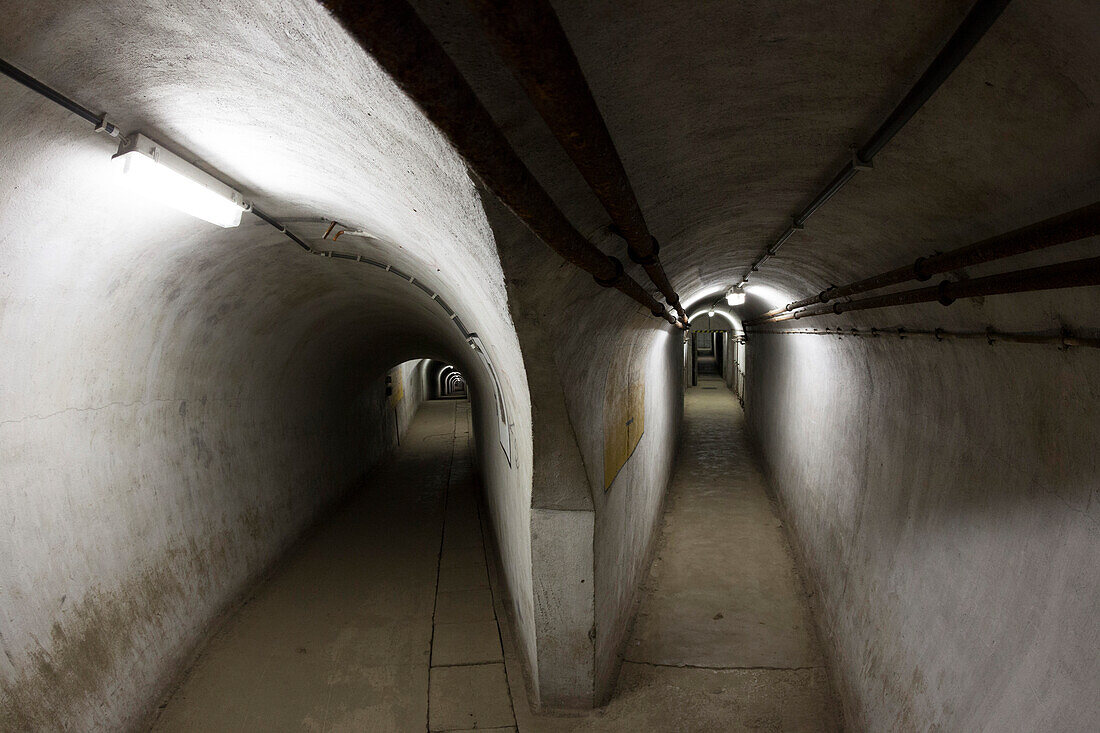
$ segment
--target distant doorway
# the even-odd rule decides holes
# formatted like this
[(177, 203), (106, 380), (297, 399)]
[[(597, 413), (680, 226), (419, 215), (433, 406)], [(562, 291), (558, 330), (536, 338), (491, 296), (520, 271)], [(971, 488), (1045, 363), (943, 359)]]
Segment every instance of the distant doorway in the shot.
[(745, 337), (739, 330), (739, 323), (723, 312), (721, 319), (709, 316), (704, 311), (691, 319), (691, 330), (685, 341), (685, 371), (685, 386), (699, 386), (701, 380), (711, 382), (711, 386), (722, 381), (732, 391), (740, 403), (744, 405), (745, 375)]

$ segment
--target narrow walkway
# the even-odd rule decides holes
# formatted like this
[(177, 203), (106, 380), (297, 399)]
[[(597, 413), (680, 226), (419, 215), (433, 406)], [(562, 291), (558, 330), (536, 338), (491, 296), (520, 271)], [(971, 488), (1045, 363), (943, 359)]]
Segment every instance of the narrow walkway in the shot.
[[(839, 714), (816, 639), (808, 604), (781, 524), (749, 448), (741, 409), (734, 395), (717, 376), (700, 375), (699, 386), (687, 389), (678, 463), (672, 481), (655, 560), (647, 580), (615, 695), (604, 709), (574, 718), (532, 715), (525, 705), (516, 705), (520, 731), (776, 731), (813, 733), (840, 730)], [(509, 675), (518, 701), (513, 664), (509, 653)]]
[(397, 452), (371, 476), (370, 483), (293, 550), (273, 575), (212, 639), (177, 692), (165, 703), (154, 731), (430, 731), (504, 728), (513, 731), (514, 715), (505, 676), (499, 632), (487, 572), (471, 463), (468, 402), (446, 401), (423, 404)]
[(584, 731), (836, 731), (839, 720), (807, 606), (784, 533), (750, 453), (737, 400), (718, 378), (704, 376), (687, 392), (681, 446), (656, 555), (613, 699), (602, 709), (571, 716), (538, 715), (530, 710), (508, 628), (497, 623), (503, 608), (490, 587), (471, 460), (468, 402), (429, 402), (420, 409), (397, 453), (373, 474), (369, 484), (302, 543), (213, 638), (157, 720), (155, 731), (452, 731), (473, 729), (541, 733)]

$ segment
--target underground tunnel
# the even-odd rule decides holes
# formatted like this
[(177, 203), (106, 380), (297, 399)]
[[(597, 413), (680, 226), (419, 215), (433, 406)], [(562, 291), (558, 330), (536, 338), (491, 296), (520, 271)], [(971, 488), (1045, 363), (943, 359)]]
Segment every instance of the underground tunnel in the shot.
[(0, 567), (0, 730), (23, 731), (504, 731), (1086, 731), (1100, 719), (1100, 468), (1096, 446), (1100, 428), (1100, 9), (1086, 0), (937, 0), (928, 3), (700, 2), (337, 0), (80, 2), (0, 0)]

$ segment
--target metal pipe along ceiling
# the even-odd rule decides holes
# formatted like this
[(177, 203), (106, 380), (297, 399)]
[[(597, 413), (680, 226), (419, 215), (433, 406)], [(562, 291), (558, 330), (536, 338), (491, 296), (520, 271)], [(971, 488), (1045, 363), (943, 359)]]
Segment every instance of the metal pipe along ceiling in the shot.
[(621, 261), (602, 252), (575, 229), (520, 158), (449, 57), (412, 8), (403, 0), (374, 0), (366, 4), (349, 0), (324, 0), (324, 4), (367, 52), (371, 54), (455, 147), (483, 183), (548, 246), (572, 264), (590, 273), (600, 286), (616, 288), (671, 324), (680, 325), (645, 288), (623, 272)]
[(947, 252), (916, 260), (913, 264), (892, 270), (842, 286), (827, 288), (817, 295), (802, 299), (763, 314), (756, 322), (760, 322), (782, 313), (856, 294), (914, 280), (923, 281), (935, 275), (1094, 236), (1100, 235), (1100, 202), (1006, 233)]
[(946, 306), (960, 298), (964, 298), (1087, 286), (1100, 285), (1100, 257), (1096, 257), (998, 274), (959, 282), (945, 280), (936, 285), (826, 305), (748, 322), (749, 326), (871, 309), (928, 302), (939, 302)]
[(742, 278), (742, 285), (769, 258), (775, 255), (781, 245), (797, 231), (803, 228), (806, 221), (826, 202), (862, 169), (870, 167), (874, 157), (921, 108), (981, 39), (1007, 6), (1010, 0), (978, 0), (958, 28), (913, 87), (866, 143), (852, 154), (852, 159), (842, 169), (806, 207), (792, 218), (791, 224), (781, 236), (756, 259)]
[(984, 331), (964, 332), (944, 330), (940, 328), (932, 329), (880, 328), (859, 329), (826, 328), (821, 330), (815, 329), (778, 329), (752, 330), (747, 333), (754, 335), (804, 335), (831, 336), (841, 339), (848, 337), (865, 338), (877, 338), (896, 337), (899, 341), (914, 337), (930, 337), (939, 342), (957, 339), (962, 340), (984, 340), (991, 346), (999, 342), (1055, 345), (1064, 350), (1075, 347), (1100, 348), (1100, 338), (1076, 335), (1066, 330), (1056, 333), (1009, 333), (997, 331), (991, 328)]
[(653, 283), (683, 320), (687, 316), (658, 258), (659, 245), (650, 232), (621, 160), (577, 59), (554, 11), (547, 0), (468, 0), (468, 4), (480, 19), (497, 52), (511, 67), (516, 78), (550, 129), (576, 166), (611, 218), (617, 233), (626, 240), (630, 259), (643, 267)]

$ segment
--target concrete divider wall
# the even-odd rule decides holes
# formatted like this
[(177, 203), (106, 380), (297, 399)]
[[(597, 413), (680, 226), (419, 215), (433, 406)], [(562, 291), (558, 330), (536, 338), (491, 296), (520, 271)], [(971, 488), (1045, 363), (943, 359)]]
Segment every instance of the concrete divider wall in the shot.
[[(539, 366), (529, 371), (534, 408), (535, 464), (532, 529), (537, 652), (534, 680), (537, 700), (547, 707), (583, 708), (601, 704), (610, 694), (617, 675), (622, 647), (630, 629), (639, 589), (649, 567), (665, 493), (672, 470), (682, 409), (680, 383), (683, 338), (669, 329), (655, 329), (642, 318), (623, 314), (625, 323), (592, 324), (591, 331), (563, 333), (555, 340), (545, 338), (546, 332), (525, 318), (516, 319), (526, 357)], [(635, 369), (645, 377), (645, 432), (609, 488), (604, 491), (604, 414), (608, 369)], [(585, 338), (594, 331), (606, 337)]]
[[(623, 648), (631, 630), (641, 585), (647, 576), (655, 545), (667, 488), (673, 471), (683, 411), (681, 383), (682, 334), (669, 328), (654, 328), (652, 323), (643, 321), (638, 329), (621, 337), (638, 341), (636, 358), (641, 361), (645, 377), (645, 430), (636, 448), (607, 491), (598, 490), (594, 493), (596, 510), (595, 544), (596, 610), (596, 639), (595, 700), (601, 704), (610, 697), (619, 670)], [(595, 459), (586, 453), (586, 466), (597, 466), (601, 448)], [(625, 365), (611, 363), (608, 368), (625, 368)]]
[(533, 465), (532, 410), (525, 369), (516, 344), (514, 361), (503, 365), (498, 357), (495, 362), (500, 370), (502, 396), (505, 403), (508, 429), (502, 434), (495, 390), (489, 374), (453, 360), (466, 377), (471, 401), (478, 466), (503, 575), (517, 643), (526, 668), (537, 676), (536, 666), (535, 619), (532, 561), (531, 508)]
[[(610, 693), (619, 665), (619, 652), (629, 630), (639, 586), (647, 573), (676, 449), (682, 411), (681, 371), (684, 354), (681, 333), (659, 322), (619, 292), (598, 287), (588, 275), (552, 257), (531, 257), (545, 248), (495, 197), (482, 190), (482, 199), (495, 236), (509, 290), (511, 315), (520, 340), (530, 395), (533, 454), (531, 551), (538, 559), (533, 591), (535, 617), (531, 677), (535, 702), (546, 707), (582, 708), (600, 704)], [(608, 491), (604, 491), (604, 420), (609, 368), (645, 376), (645, 431)]]

